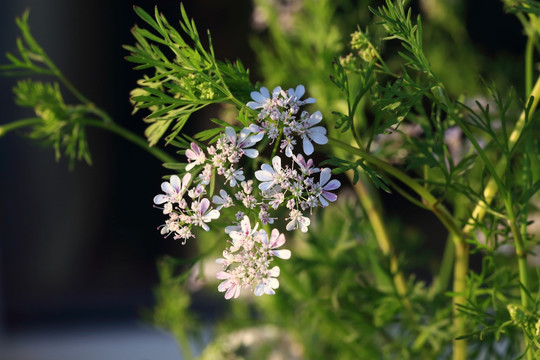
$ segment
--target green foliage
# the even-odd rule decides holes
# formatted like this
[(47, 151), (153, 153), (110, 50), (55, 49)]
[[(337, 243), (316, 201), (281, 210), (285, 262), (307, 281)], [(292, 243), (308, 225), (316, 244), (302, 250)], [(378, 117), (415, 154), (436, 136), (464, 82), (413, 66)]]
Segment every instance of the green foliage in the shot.
[(189, 20), (183, 6), (181, 6), (182, 21), (180, 21), (181, 29), (187, 39), (183, 38), (180, 32), (170, 25), (164, 15), (159, 13), (156, 6), (153, 17), (141, 8), (135, 7), (136, 14), (152, 28), (149, 30), (135, 26), (131, 31), (137, 42), (135, 46), (124, 46), (132, 54), (127, 57), (128, 61), (138, 64), (136, 70), (152, 69), (152, 73), (143, 77), (138, 82), (139, 87), (133, 90), (131, 94), (135, 110), (146, 109), (151, 113), (144, 120), (150, 124), (145, 131), (150, 146), (155, 146), (172, 125), (171, 131), (166, 137), (167, 144), (173, 141), (181, 131), (193, 113), (211, 104), (228, 103), (241, 107), (248, 101), (250, 91), (254, 90), (249, 79), (249, 73), (239, 60), (234, 63), (217, 61), (214, 55), (210, 34), (208, 34), (208, 51), (203, 45), (194, 22)]
[(85, 110), (81, 108), (71, 107), (66, 106), (63, 100), (58, 83), (50, 83), (34, 82), (30, 80), (18, 82), (14, 89), (16, 103), (23, 107), (33, 108), (36, 115), (41, 121), (37, 122), (29, 136), (34, 139), (40, 140), (52, 144), (55, 150), (56, 159), (59, 160), (62, 153), (69, 158), (71, 168), (75, 161), (84, 159), (87, 163), (91, 163), (91, 159), (86, 138), (85, 129), (83, 118)]

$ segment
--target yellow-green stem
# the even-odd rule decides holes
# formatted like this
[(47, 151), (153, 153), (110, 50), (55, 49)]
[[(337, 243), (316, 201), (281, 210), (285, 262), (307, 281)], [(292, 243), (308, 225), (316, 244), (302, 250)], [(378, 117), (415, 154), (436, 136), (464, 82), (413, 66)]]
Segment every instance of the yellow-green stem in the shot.
[(462, 305), (466, 303), (466, 290), (467, 284), (466, 279), (468, 270), (469, 250), (469, 245), (460, 239), (456, 239), (455, 253), (454, 276), (453, 290), (455, 294), (453, 298), (453, 328), (454, 334), (452, 360), (465, 360), (467, 356), (466, 347), (467, 349), (467, 343), (465, 339), (457, 340), (454, 338), (462, 334), (465, 327), (465, 317), (459, 313), (459, 305)]
[[(369, 220), (378, 243), (381, 250), (384, 255), (389, 257), (390, 261), (390, 270), (392, 274), (395, 288), (403, 306), (407, 312), (409, 318), (414, 319), (413, 309), (407, 294), (408, 293), (405, 279), (399, 267), (398, 260), (395, 251), (385, 227), (379, 210), (373, 201), (372, 194), (369, 193), (364, 182), (361, 178), (354, 186), (366, 214)], [(352, 173), (348, 172), (349, 178), (352, 178)]]

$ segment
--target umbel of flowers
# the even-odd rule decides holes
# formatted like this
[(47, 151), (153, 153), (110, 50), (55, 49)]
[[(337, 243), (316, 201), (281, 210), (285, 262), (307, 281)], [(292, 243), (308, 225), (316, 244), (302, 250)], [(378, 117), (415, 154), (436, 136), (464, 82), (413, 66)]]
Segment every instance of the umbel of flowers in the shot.
[[(209, 232), (209, 223), (220, 218), (222, 208), (231, 208), (236, 210), (232, 224), (225, 229), (229, 239), (222, 258), (216, 260), (223, 268), (216, 276), (222, 281), (217, 289), (225, 294), (226, 299), (239, 296), (241, 289), (250, 289), (255, 295), (274, 294), (279, 285), (279, 267), (271, 265), (275, 257), (290, 259), (291, 251), (280, 249), (287, 239), (278, 229), (266, 230), (259, 226), (269, 227), (283, 212), (280, 208), (286, 208), (286, 230), (307, 232), (310, 224), (309, 215), (315, 207), (325, 207), (338, 198), (334, 191), (340, 187), (340, 181), (331, 178), (331, 170), (327, 168), (318, 168), (308, 156), (314, 152), (313, 143), (324, 144), (328, 141), (325, 128), (317, 125), (323, 118), (319, 111), (312, 114), (301, 110), (304, 105), (314, 103), (315, 98), (302, 99), (306, 89), (300, 84), (296, 89), (283, 90), (277, 86), (271, 93), (264, 87), (251, 93), (252, 100), (246, 105), (258, 114), (253, 123), (237, 132), (233, 127), (227, 127), (214, 144), (206, 146), (192, 142), (186, 152), (188, 162), (182, 179), (175, 175), (161, 185), (163, 193), (154, 197), (154, 203), (160, 207), (168, 218), (160, 228), (161, 234), (181, 240), (184, 245), (188, 239), (194, 237), (192, 229), (195, 225)], [(264, 138), (277, 150), (279, 144), (279, 153), (272, 156), (271, 163), (264, 163), (254, 174), (255, 179), (246, 179), (241, 163), (248, 159), (259, 158), (259, 151), (253, 147)], [(209, 194), (207, 188), (212, 180), (222, 179), (219, 194)], [(304, 155), (298, 150), (300, 141)]]

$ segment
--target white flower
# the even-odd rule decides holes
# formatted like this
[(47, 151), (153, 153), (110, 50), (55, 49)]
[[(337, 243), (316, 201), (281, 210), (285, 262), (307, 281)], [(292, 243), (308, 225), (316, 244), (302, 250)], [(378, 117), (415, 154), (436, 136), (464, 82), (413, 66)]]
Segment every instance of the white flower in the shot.
[(286, 229), (289, 231), (300, 228), (299, 229), (303, 232), (307, 232), (308, 228), (310, 224), (310, 219), (307, 217), (302, 216), (301, 212), (295, 209), (291, 210), (289, 219), (291, 219), (291, 221), (286, 225)]
[(217, 279), (226, 280), (218, 285), (218, 292), (225, 292), (225, 299), (237, 298), (239, 297), (241, 288), (240, 289), (239, 279), (234, 278), (230, 273), (223, 271), (216, 274)]
[(329, 182), (330, 178), (331, 170), (328, 168), (322, 168), (320, 176), (320, 180), (318, 184), (318, 188), (319, 188), (321, 192), (319, 197), (319, 201), (320, 201), (323, 207), (328, 206), (328, 201), (333, 202), (337, 200), (337, 195), (329, 191), (338, 189), (342, 185), (338, 180), (334, 179)]
[(203, 164), (206, 160), (206, 157), (204, 153), (199, 147), (196, 143), (192, 142), (190, 146), (191, 148), (192, 149), (187, 149), (185, 154), (188, 159), (189, 163), (186, 167), (186, 171), (190, 171), (192, 169), (197, 165)]
[(264, 294), (274, 295), (275, 293), (274, 289), (277, 289), (279, 286), (279, 282), (277, 279), (280, 273), (280, 268), (276, 266), (271, 269), (267, 272), (268, 277), (261, 279), (255, 289), (254, 293), (256, 296), (260, 296)]
[(272, 98), (270, 95), (269, 91), (266, 87), (262, 87), (259, 92), (255, 91), (251, 92), (251, 98), (255, 101), (249, 101), (246, 105), (252, 109), (259, 109), (261, 108), (266, 109), (271, 106), (273, 98), (277, 98), (281, 91), (281, 87), (276, 87), (272, 92)]
[(258, 222), (252, 230), (250, 222), (248, 216), (244, 216), (244, 217), (240, 223), (240, 229), (238, 230), (229, 232), (229, 236), (231, 237), (232, 241), (232, 245), (230, 249), (231, 253), (232, 252), (236, 251), (242, 247), (247, 248), (253, 248), (253, 237), (257, 235)]
[(237, 169), (235, 169), (232, 167), (225, 171), (224, 175), (227, 181), (229, 181), (229, 186), (234, 187), (240, 182), (245, 180), (245, 178), (243, 174), (243, 170)]
[(161, 184), (161, 188), (165, 193), (167, 195), (159, 194), (154, 197), (153, 201), (157, 206), (166, 202), (179, 202), (183, 196), (184, 193), (191, 179), (191, 173), (186, 173), (183, 178), (181, 183), (178, 175), (172, 175), (169, 182), (164, 182)]
[(316, 101), (315, 99), (311, 97), (303, 101), (299, 99), (305, 94), (305, 87), (302, 85), (298, 85), (294, 91), (292, 88), (288, 90), (289, 100), (290, 105), (292, 106), (295, 104), (299, 105), (297, 106), (302, 106), (302, 105), (315, 103)]
[(269, 251), (269, 255), (276, 256), (282, 259), (288, 259), (292, 256), (290, 250), (283, 249), (275, 250), (280, 247), (284, 244), (286, 240), (284, 234), (280, 234), (277, 229), (273, 229), (271, 233), (270, 240), (265, 232), (263, 236), (261, 236), (261, 240), (263, 244), (267, 247)]
[(211, 201), (219, 206), (215, 210), (219, 210), (223, 207), (227, 208), (233, 205), (233, 201), (231, 197), (228, 195), (226, 191), (222, 189), (221, 191), (220, 189), (220, 195), (222, 196), (214, 195)]
[(279, 156), (275, 156), (272, 160), (273, 167), (267, 164), (262, 164), (261, 169), (255, 172), (255, 177), (261, 182), (258, 187), (261, 191), (267, 191), (273, 187), (274, 185), (278, 185), (284, 180), (282, 174), (281, 159)]
[(318, 123), (322, 120), (322, 115), (319, 110), (307, 118), (304, 123), (305, 131), (301, 136), (303, 140), (303, 150), (306, 155), (310, 155), (313, 153), (314, 149), (311, 141), (321, 145), (328, 143), (328, 139), (326, 136), (326, 129), (321, 126), (312, 127)]
[(256, 158), (259, 154), (258, 150), (254, 149), (247, 149), (262, 139), (264, 134), (260, 132), (254, 135), (251, 135), (252, 131), (248, 128), (242, 129), (238, 135), (238, 139), (235, 130), (231, 127), (226, 127), (225, 132), (227, 137), (233, 146), (237, 147), (240, 150), (247, 156), (251, 158)]
[(311, 175), (320, 171), (320, 169), (312, 166), (314, 163), (312, 159), (310, 159), (306, 161), (302, 155), (303, 154), (299, 154), (292, 158), (294, 159), (294, 160), (300, 167), (302, 174), (307, 175)]
[(207, 198), (203, 198), (200, 202), (198, 201), (194, 201), (191, 206), (194, 213), (192, 216), (192, 219), (194, 224), (202, 227), (205, 231), (209, 231), (209, 227), (206, 223), (210, 222), (211, 220), (219, 218), (220, 214), (218, 210), (210, 210), (210, 202)]

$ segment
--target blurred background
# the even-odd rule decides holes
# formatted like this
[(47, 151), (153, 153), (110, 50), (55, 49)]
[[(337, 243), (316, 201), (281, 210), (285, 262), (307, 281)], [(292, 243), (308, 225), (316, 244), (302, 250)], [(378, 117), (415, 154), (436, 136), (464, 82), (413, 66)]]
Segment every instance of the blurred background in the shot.
[[(162, 213), (152, 207), (152, 197), (160, 191), (161, 176), (168, 173), (157, 160), (132, 144), (106, 132), (90, 129), (87, 135), (94, 165), (79, 163), (70, 172), (65, 159), (56, 164), (53, 150), (26, 139), (24, 130), (0, 138), (0, 359), (20, 360), (65, 359), (180, 359), (181, 355), (174, 340), (166, 334), (154, 330), (142, 314), (155, 304), (152, 291), (158, 281), (156, 262), (163, 255), (181, 256), (191, 248), (162, 237), (155, 228), (163, 222)], [(142, 0), (138, 1), (8, 0), (0, 5), (0, 54), (16, 50), (16, 37), (20, 35), (13, 19), (29, 7), (31, 32), (60, 69), (83, 94), (109, 113), (116, 122), (139, 134), (143, 134), (142, 114), (131, 115), (129, 93), (140, 76), (124, 58), (127, 54), (121, 45), (134, 43), (129, 30), (138, 20), (131, 6), (138, 5), (151, 12), (156, 4), (172, 23), (180, 17), (178, 0)], [(200, 33), (210, 28), (217, 58), (241, 59), (247, 67), (254, 69), (254, 56), (247, 39), (254, 34), (251, 25), (252, 2), (248, 0), (230, 2), (215, 0), (184, 1), (188, 16), (195, 18)], [(487, 58), (503, 54), (509, 59), (522, 52), (524, 44), (516, 18), (504, 14), (500, 2), (478, 1), (470, 3), (465, 14), (475, 14), (480, 6), (491, 25), (467, 15), (464, 19), (469, 36), (477, 51)], [(14, 105), (11, 89), (16, 79), (0, 77), (1, 124), (34, 115)], [(206, 121), (211, 114), (202, 112), (194, 123)], [(252, 80), (257, 81), (257, 73), (252, 73)], [(66, 95), (66, 104), (74, 100)]]

